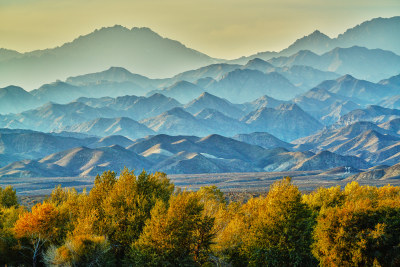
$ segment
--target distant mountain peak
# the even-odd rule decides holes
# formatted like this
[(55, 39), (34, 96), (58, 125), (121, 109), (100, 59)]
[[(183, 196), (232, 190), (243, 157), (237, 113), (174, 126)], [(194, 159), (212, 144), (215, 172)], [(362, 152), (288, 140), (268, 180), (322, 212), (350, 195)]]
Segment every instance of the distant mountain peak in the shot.
[(183, 110), (184, 109), (180, 107), (176, 107), (174, 108), (173, 108), (165, 112), (164, 114), (176, 116), (182, 117), (186, 117), (188, 116), (192, 117), (192, 115), (191, 115), (187, 112)]
[(304, 112), (297, 104), (291, 103), (284, 103), (280, 105), (275, 109), (280, 110), (287, 110), (300, 111)]
[(338, 82), (347, 81), (353, 81), (358, 80), (352, 76), (353, 75), (347, 74), (345, 75), (344, 75), (338, 78), (337, 80)]
[(314, 32), (307, 36), (305, 37), (314, 38), (319, 38), (328, 39), (330, 40), (331, 38), (318, 30), (315, 30)]
[(125, 73), (132, 74), (131, 72), (124, 68), (123, 67), (111, 66), (110, 68), (105, 71), (106, 72), (121, 72)]
[(21, 91), (27, 92), (24, 89), (18, 86), (11, 85), (3, 88), (0, 88), (1, 91), (12, 92), (19, 91), (23, 92)]
[(153, 94), (147, 98), (150, 99), (164, 99), (169, 98), (164, 95), (160, 93), (155, 93)]

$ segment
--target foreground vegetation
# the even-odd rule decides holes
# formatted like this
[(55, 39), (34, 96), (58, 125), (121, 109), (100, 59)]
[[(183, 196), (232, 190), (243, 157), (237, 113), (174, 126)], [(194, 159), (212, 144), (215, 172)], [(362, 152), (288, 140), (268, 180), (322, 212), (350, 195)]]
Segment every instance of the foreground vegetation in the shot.
[(148, 174), (144, 172), (137, 176), (125, 169), (118, 178), (111, 170), (96, 177), (93, 189), (89, 192), (78, 193), (74, 190), (57, 187), (47, 199), (28, 210), (18, 204), (16, 193), (10, 186), (0, 190), (0, 264), (11, 266), (114, 266), (227, 266), (400, 266), (400, 187), (386, 186), (380, 188), (360, 185), (355, 182), (348, 184), (343, 191), (340, 187), (322, 188), (308, 194), (302, 194), (288, 177), (273, 184), (267, 195), (249, 199), (246, 203), (231, 201), (227, 203), (224, 194), (215, 187), (204, 187), (195, 192), (177, 190), (164, 173)]

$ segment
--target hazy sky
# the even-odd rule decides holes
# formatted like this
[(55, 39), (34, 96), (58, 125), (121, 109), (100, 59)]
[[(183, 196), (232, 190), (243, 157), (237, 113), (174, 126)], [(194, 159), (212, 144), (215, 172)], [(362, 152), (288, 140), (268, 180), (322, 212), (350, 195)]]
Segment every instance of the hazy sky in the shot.
[(400, 0), (394, 0), (112, 0), (0, 0), (0, 47), (17, 50), (21, 52), (57, 46), (74, 39), (78, 36), (92, 32), (94, 29), (119, 24), (129, 28), (146, 26), (163, 36), (180, 41), (186, 45), (214, 57), (225, 58), (234, 58), (262, 51), (283, 49), (295, 40), (317, 29), (332, 37), (366, 20), (377, 17), (389, 17), (400, 15)]

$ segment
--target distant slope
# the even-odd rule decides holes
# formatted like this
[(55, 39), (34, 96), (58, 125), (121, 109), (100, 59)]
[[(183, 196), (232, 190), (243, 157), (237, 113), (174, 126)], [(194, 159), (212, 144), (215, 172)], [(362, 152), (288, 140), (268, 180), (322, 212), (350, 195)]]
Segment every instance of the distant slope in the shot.
[(301, 95), (293, 99), (292, 102), (297, 104), (299, 106), (305, 111), (317, 118), (326, 125), (332, 124), (338, 121), (341, 116), (346, 114), (351, 111), (360, 108), (360, 105), (356, 104), (351, 100), (358, 101), (352, 98), (339, 95), (331, 92), (325, 89), (316, 87), (312, 89)]
[(89, 106), (96, 108), (109, 108), (115, 110), (119, 112), (120, 116), (126, 116), (131, 118), (135, 120), (139, 120), (159, 115), (164, 112), (176, 107), (180, 107), (182, 106), (176, 99), (170, 98), (158, 93), (157, 93), (147, 97), (127, 96), (123, 96), (115, 98), (81, 98), (76, 101), (81, 102)]
[(327, 151), (323, 151), (301, 162), (294, 167), (293, 170), (321, 170), (335, 168), (345, 166), (357, 169), (365, 169), (370, 167), (371, 165), (366, 162), (360, 158), (352, 156), (343, 156)]
[(350, 75), (345, 75), (335, 80), (328, 80), (323, 82), (315, 87), (320, 89), (324, 89), (336, 94), (354, 99), (353, 101), (361, 100), (364, 103), (375, 104), (382, 99), (389, 97), (398, 93), (395, 89), (385, 85), (372, 83), (364, 80), (360, 80), (356, 79)]
[(384, 108), (380, 106), (375, 105), (371, 105), (364, 109), (357, 109), (350, 112), (346, 114), (341, 117), (338, 123), (340, 125), (349, 125), (358, 121), (368, 121), (372, 122), (379, 123), (385, 122), (400, 117), (400, 110), (394, 109)]
[(97, 138), (80, 138), (56, 136), (49, 134), (27, 130), (0, 129), (0, 167), (1, 167), (15, 161), (25, 159), (34, 159), (42, 157), (49, 154), (79, 146), (93, 144), (97, 142)]
[(173, 98), (177, 100), (182, 103), (187, 103), (195, 98), (204, 92), (204, 89), (192, 83), (185, 81), (179, 81), (170, 86), (165, 88), (161, 90), (154, 90), (150, 92), (147, 94), (148, 96), (157, 93), (165, 95), (165, 96)]
[(73, 102), (65, 105), (49, 103), (38, 108), (26, 111), (22, 113), (15, 114), (11, 114), (4, 116), (0, 116), (1, 120), (0, 125), (1, 127), (19, 129), (17, 128), (29, 129), (46, 132), (53, 131), (57, 129), (97, 118), (104, 117), (109, 118), (118, 117), (118, 112), (107, 107), (97, 108), (90, 107), (80, 102)]
[(333, 127), (324, 129), (319, 132), (309, 136), (294, 141), (291, 143), (298, 144), (306, 144), (311, 147), (318, 150), (328, 150), (328, 149), (343, 143), (364, 133), (371, 130), (378, 132), (382, 134), (386, 134), (390, 133), (390, 132), (377, 126), (377, 125), (371, 122), (360, 121), (340, 128), (335, 128)]
[(348, 178), (348, 180), (364, 181), (373, 180), (381, 180), (392, 179), (396, 179), (400, 178), (400, 163), (399, 163), (390, 167), (374, 169), (354, 175)]
[(280, 99), (287, 100), (302, 92), (301, 90), (293, 85), (284, 77), (276, 72), (270, 73), (263, 73), (259, 71), (246, 69), (242, 70), (237, 69), (224, 75), (219, 81), (210, 85), (206, 90), (212, 94), (226, 99), (234, 103), (242, 103), (252, 101), (264, 95), (266, 95)]
[(310, 66), (319, 70), (335, 72), (343, 75), (348, 74), (360, 79), (376, 82), (399, 73), (400, 65), (400, 56), (395, 54), (392, 52), (379, 49), (369, 49), (357, 46), (355, 46), (348, 48), (335, 48), (332, 50), (321, 55), (318, 55), (308, 50), (302, 50), (293, 55), (277, 57), (267, 61), (278, 67), (301, 65)]
[(233, 118), (223, 114), (215, 109), (204, 109), (199, 112), (195, 114), (195, 118), (202, 122), (206, 126), (211, 129), (209, 134), (213, 133), (218, 134), (225, 136), (232, 136), (238, 133), (247, 133), (251, 131), (248, 125)]
[(193, 114), (195, 114), (205, 109), (213, 109), (218, 111), (222, 113), (227, 116), (234, 118), (239, 118), (243, 116), (244, 112), (240, 109), (241, 107), (240, 105), (236, 105), (229, 102), (228, 100), (221, 98), (215, 96), (206, 92), (205, 92), (195, 99), (185, 105), (184, 108), (187, 111)]
[(294, 145), (291, 144), (283, 141), (268, 133), (264, 132), (253, 132), (255, 133), (243, 134), (238, 134), (232, 137), (232, 138), (236, 140), (254, 145), (257, 145), (267, 149), (282, 147), (288, 150), (291, 150)]
[(9, 86), (4, 88), (0, 88), (0, 114), (16, 113), (27, 110), (33, 108), (38, 107), (42, 102), (34, 96), (27, 92), (23, 89), (19, 87), (15, 86)]
[(274, 109), (265, 107), (264, 107), (250, 113), (241, 119), (241, 120), (249, 125), (253, 131), (268, 132), (285, 141), (289, 141), (312, 134), (322, 128), (322, 124), (320, 123), (314, 118), (305, 112), (295, 104), (283, 104)]
[(371, 122), (356, 122), (354, 124), (337, 129), (325, 129), (317, 134), (294, 141), (295, 144), (299, 144), (295, 149), (310, 149), (313, 151), (319, 151), (328, 150), (341, 155), (356, 156), (367, 161), (369, 164), (385, 164), (389, 165), (394, 164), (400, 159), (400, 137), (390, 130), (386, 130)]
[(297, 40), (287, 48), (279, 52), (261, 52), (248, 57), (244, 57), (231, 61), (232, 63), (243, 64), (249, 60), (256, 58), (260, 58), (266, 60), (279, 56), (288, 56), (296, 53), (302, 50), (310, 50), (318, 54), (322, 54), (331, 50), (337, 47), (346, 48), (354, 46), (360, 46), (372, 49), (376, 49), (378, 48), (391, 51), (399, 55), (400, 55), (400, 47), (397, 45), (400, 41), (400, 16), (397, 16), (389, 18), (376, 18), (366, 21), (347, 30), (336, 38), (331, 38), (317, 30), (310, 34), (302, 37)]
[(216, 61), (206, 55), (186, 47), (179, 42), (164, 38), (147, 28), (136, 28), (128, 29), (121, 26), (116, 26), (101, 29), (80, 37), (71, 42), (55, 48), (30, 52), (10, 58), (6, 61), (0, 61), (0, 86), (14, 84), (28, 88), (36, 88), (45, 83), (51, 82), (57, 79), (63, 79), (72, 76), (99, 71), (115, 66), (123, 67), (142, 75), (153, 77), (168, 77), (192, 69), (211, 64)]
[(154, 132), (145, 126), (131, 119), (124, 117), (119, 118), (99, 118), (86, 122), (65, 127), (60, 130), (64, 130), (63, 131), (83, 133), (100, 136), (121, 135), (127, 137), (131, 139), (135, 139), (147, 136), (148, 135), (154, 134)]
[(209, 134), (210, 130), (207, 125), (198, 120), (192, 115), (181, 108), (174, 108), (155, 117), (144, 119), (139, 122), (143, 124), (157, 133), (161, 133), (175, 135), (190, 135), (195, 134), (199, 136), (204, 136)]
[(105, 81), (110, 82), (120, 83), (125, 82), (132, 82), (143, 87), (150, 86), (158, 80), (153, 80), (141, 75), (136, 74), (132, 73), (126, 69), (121, 67), (111, 67), (104, 71), (99, 72), (95, 73), (91, 73), (67, 78), (66, 82), (73, 85), (80, 86), (84, 85), (97, 84)]
[(242, 109), (245, 113), (249, 113), (258, 109), (266, 107), (271, 108), (275, 108), (283, 104), (289, 103), (289, 101), (285, 101), (276, 99), (268, 96), (269, 95), (265, 95), (260, 97), (253, 101), (244, 103), (242, 105)]
[(19, 177), (46, 177), (69, 176), (94, 176), (107, 170), (121, 170), (125, 167), (138, 170), (149, 167), (147, 160), (133, 152), (116, 145), (115, 146), (92, 149), (85, 147), (79, 147), (49, 155), (39, 160), (23, 161), (10, 164), (0, 169), (0, 176)]

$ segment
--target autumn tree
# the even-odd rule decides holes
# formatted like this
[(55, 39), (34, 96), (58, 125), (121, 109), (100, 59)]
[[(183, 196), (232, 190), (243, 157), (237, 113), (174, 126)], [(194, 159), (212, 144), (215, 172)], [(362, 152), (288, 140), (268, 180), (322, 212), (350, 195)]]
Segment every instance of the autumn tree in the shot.
[(32, 253), (32, 265), (35, 266), (38, 264), (38, 260), (45, 246), (52, 243), (58, 243), (60, 240), (60, 227), (61, 223), (59, 213), (54, 205), (49, 203), (39, 203), (33, 207), (31, 212), (27, 212), (21, 215), (15, 224), (14, 230), (17, 237), (27, 239), (30, 244), (30, 249)]
[(44, 255), (44, 261), (47, 266), (112, 266), (116, 263), (108, 240), (104, 237), (87, 235), (69, 236), (63, 245), (59, 247), (51, 246)]
[(339, 185), (334, 187), (326, 188), (321, 187), (314, 191), (309, 194), (302, 196), (303, 202), (307, 204), (317, 215), (320, 211), (330, 207), (335, 207), (344, 205), (345, 199), (345, 193), (341, 189)]
[(15, 237), (13, 229), (15, 223), (19, 217), (24, 211), (22, 207), (13, 205), (15, 206), (8, 207), (0, 206), (0, 265), (5, 265), (7, 264), (13, 266), (23, 265), (29, 263), (29, 262), (24, 261), (20, 254), (26, 252), (18, 246), (18, 239)]
[(231, 253), (230, 258), (233, 265), (240, 266), (246, 265), (255, 266), (307, 266), (315, 264), (315, 260), (311, 253), (313, 218), (311, 211), (301, 200), (301, 194), (297, 187), (291, 184), (290, 178), (285, 178), (282, 180), (274, 183), (271, 187), (267, 196), (250, 199), (247, 203), (242, 206), (237, 214), (230, 222), (223, 231), (221, 240), (227, 242), (226, 253)]
[(199, 196), (194, 193), (188, 192), (183, 192), (171, 198), (168, 205), (164, 202), (158, 201), (151, 213), (151, 219), (148, 220), (141, 236), (133, 245), (130, 255), (129, 263), (138, 266), (183, 266), (188, 265), (201, 264), (200, 257), (204, 251), (208, 251), (210, 243), (206, 242), (199, 244), (200, 240), (199, 231), (207, 236), (213, 227), (213, 218), (206, 216), (205, 218), (202, 214), (204, 207), (200, 200)]
[(329, 208), (320, 213), (314, 233), (315, 242), (313, 246), (313, 252), (323, 266), (396, 266), (400, 264), (400, 197), (399, 190), (389, 185), (379, 189), (375, 187), (367, 186), (362, 186), (354, 182), (347, 185), (344, 191), (346, 195), (346, 201), (343, 206), (338, 206)]
[(169, 198), (174, 190), (174, 186), (163, 173), (159, 173), (149, 174), (144, 171), (137, 176), (126, 168), (117, 179), (115, 172), (106, 172), (96, 178), (95, 185), (88, 195), (84, 200), (84, 207), (82, 211), (76, 227), (74, 231), (74, 235), (84, 234), (88, 233), (99, 236), (106, 236), (110, 243), (119, 262), (123, 258), (127, 249), (140, 235), (147, 219), (149, 219), (151, 211), (157, 201), (168, 202)]

